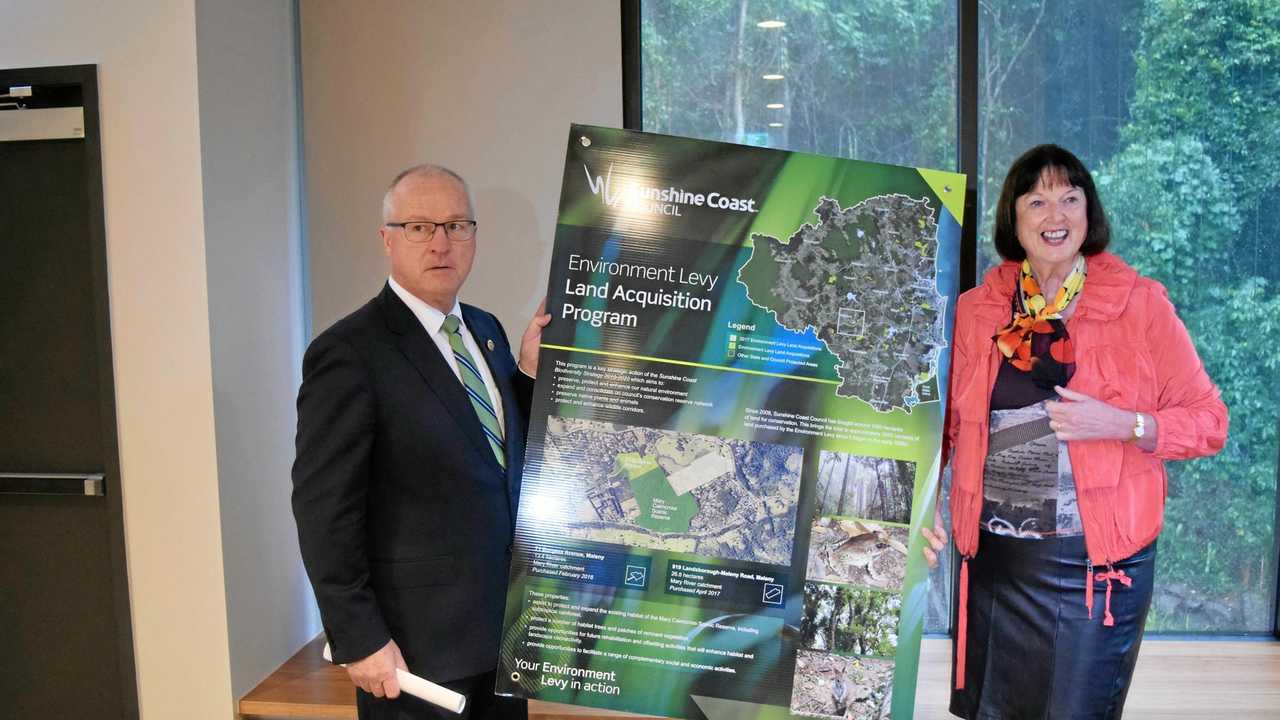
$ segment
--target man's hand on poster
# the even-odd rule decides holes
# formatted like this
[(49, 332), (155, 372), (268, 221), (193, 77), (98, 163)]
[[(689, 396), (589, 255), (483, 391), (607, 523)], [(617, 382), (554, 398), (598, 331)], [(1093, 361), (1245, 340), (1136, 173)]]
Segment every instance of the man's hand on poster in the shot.
[(345, 666), (350, 678), (355, 685), (379, 698), (385, 697), (393, 700), (400, 695), (400, 688), (395, 669), (408, 670), (407, 665), (401, 654), (400, 650), (394, 640), (389, 640), (387, 644), (370, 656)]
[(936, 569), (939, 556), (944, 549), (948, 541), (948, 537), (944, 527), (939, 501), (935, 503), (934, 528), (922, 527), (920, 532), (926, 541), (926, 545), (921, 549), (930, 569)]
[(551, 320), (551, 314), (546, 312), (546, 301), (545, 296), (522, 336), (519, 350), (518, 365), (521, 372), (530, 377), (536, 377), (542, 330)]

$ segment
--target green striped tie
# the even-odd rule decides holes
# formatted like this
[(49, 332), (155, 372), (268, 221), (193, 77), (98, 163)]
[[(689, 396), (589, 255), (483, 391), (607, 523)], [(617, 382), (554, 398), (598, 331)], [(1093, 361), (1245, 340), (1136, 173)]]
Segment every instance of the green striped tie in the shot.
[(499, 465), (506, 469), (503, 433), (486, 387), (475, 361), (464, 345), (459, 329), (461, 321), (457, 316), (450, 314), (445, 319), (442, 327), (448, 334), (448, 340), (457, 363), (463, 384)]

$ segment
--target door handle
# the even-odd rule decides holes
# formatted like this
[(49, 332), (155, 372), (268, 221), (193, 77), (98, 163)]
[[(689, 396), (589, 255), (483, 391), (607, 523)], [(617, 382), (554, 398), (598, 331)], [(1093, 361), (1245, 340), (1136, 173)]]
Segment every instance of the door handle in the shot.
[(26, 473), (0, 473), (0, 495), (18, 494), (23, 495), (58, 495), (101, 496), (105, 494), (104, 474)]

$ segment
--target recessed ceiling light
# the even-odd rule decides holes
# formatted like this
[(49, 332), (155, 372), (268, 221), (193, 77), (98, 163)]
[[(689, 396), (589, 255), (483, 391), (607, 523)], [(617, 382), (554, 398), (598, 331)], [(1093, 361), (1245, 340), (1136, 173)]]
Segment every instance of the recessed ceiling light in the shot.
[(766, 108), (771, 109), (780, 109), (784, 108), (784, 104), (774, 102), (776, 103), (770, 103), (766, 105)]
[(780, 122), (770, 122), (772, 123), (768, 123), (768, 126), (772, 128), (780, 128), (784, 126), (784, 124)]
[(764, 74), (761, 79), (768, 80), (781, 80), (785, 77), (781, 74), (769, 73), (771, 74)]
[(779, 20), (765, 20), (757, 23), (757, 27), (764, 29), (775, 29), (785, 27), (786, 23)]

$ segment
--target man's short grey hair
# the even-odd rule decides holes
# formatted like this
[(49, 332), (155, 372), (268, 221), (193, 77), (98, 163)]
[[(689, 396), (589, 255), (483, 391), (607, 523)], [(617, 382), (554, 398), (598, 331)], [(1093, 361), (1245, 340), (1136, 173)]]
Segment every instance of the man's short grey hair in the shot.
[(426, 179), (437, 176), (445, 176), (451, 178), (459, 183), (467, 197), (469, 205), (473, 205), (468, 183), (456, 172), (446, 167), (427, 163), (412, 166), (403, 170), (395, 176), (384, 195), (382, 206), (382, 218), (384, 222), (392, 221), (393, 205), (392, 196), (397, 186), (405, 179), (411, 177)]

